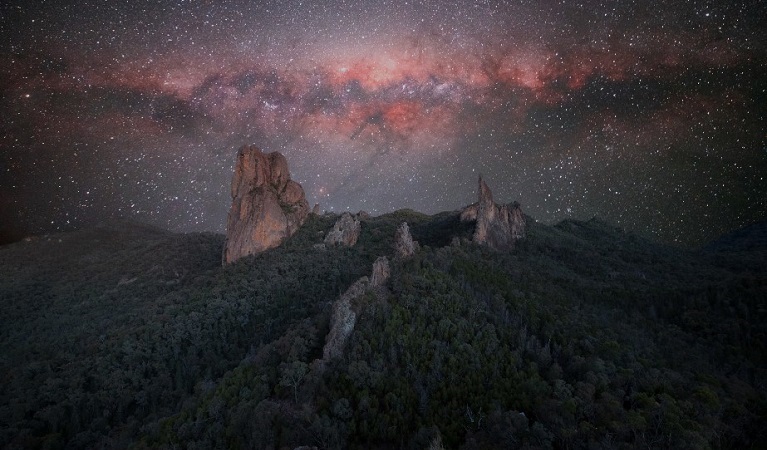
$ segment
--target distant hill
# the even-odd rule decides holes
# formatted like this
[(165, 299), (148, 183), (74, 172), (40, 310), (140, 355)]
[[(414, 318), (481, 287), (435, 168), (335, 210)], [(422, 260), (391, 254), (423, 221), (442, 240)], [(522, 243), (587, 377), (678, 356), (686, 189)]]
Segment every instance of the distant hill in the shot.
[(755, 223), (732, 232), (728, 233), (705, 246), (704, 249), (708, 251), (723, 252), (763, 252), (767, 251), (767, 221)]
[[(527, 236), (512, 252), (496, 252), (469, 242), (472, 232), (454, 211), (430, 216), (406, 210), (364, 220), (356, 246), (319, 248), (336, 215), (313, 216), (284, 245), (221, 268), (222, 235), (178, 234), (139, 224), (118, 221), (87, 230), (38, 237), (0, 247), (0, 447), (15, 448), (295, 448), (303, 445), (327, 448), (758, 448), (765, 442), (767, 425), (767, 274), (764, 269), (767, 227), (763, 222), (726, 236), (698, 251), (682, 250), (642, 239), (600, 221), (565, 221), (550, 227), (528, 218)], [(359, 313), (341, 359), (319, 364), (335, 301), (357, 278), (368, 276), (377, 257), (389, 256), (392, 274), (383, 291), (364, 295), (351, 306)], [(421, 250), (405, 261), (394, 259), (393, 237), (402, 221), (406, 221)]]
[(726, 234), (703, 247), (703, 251), (713, 256), (716, 264), (738, 272), (748, 271), (758, 275), (764, 275), (767, 268), (767, 221), (756, 223)]

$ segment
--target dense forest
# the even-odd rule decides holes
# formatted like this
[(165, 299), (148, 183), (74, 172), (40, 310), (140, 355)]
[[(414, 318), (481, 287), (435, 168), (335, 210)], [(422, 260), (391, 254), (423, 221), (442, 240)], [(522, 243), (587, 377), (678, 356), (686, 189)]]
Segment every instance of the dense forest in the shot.
[[(760, 448), (767, 440), (767, 223), (755, 224), (697, 250), (659, 245), (596, 220), (543, 225), (528, 218), (527, 236), (512, 252), (496, 252), (470, 242), (471, 233), (454, 212), (430, 216), (404, 210), (363, 220), (360, 241), (353, 247), (317, 248), (337, 216), (312, 216), (296, 235), (277, 248), (221, 268), (221, 234), (177, 234), (136, 223), (117, 222), (82, 231), (37, 237), (0, 248), (0, 446), (7, 448), (289, 448), (587, 448)], [(340, 358), (320, 363), (335, 301), (358, 278), (369, 275), (378, 256), (389, 256), (392, 274), (383, 291), (369, 292), (355, 302), (358, 319)], [(421, 249), (409, 260), (393, 259), (395, 229), (406, 220)]]

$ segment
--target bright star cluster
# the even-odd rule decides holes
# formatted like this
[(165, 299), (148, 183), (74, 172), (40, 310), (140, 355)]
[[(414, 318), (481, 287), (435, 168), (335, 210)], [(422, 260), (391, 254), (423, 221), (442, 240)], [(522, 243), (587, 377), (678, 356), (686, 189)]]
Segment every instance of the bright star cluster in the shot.
[(520, 201), (526, 213), (544, 222), (597, 217), (641, 234), (687, 245), (700, 244), (724, 232), (767, 217), (767, 53), (767, 8), (756, 1), (417, 1), (179, 0), (173, 1), (11, 0), (0, 7), (0, 239), (4, 243), (32, 234), (71, 229), (115, 218), (135, 219), (179, 231), (224, 231), (236, 149), (247, 143), (286, 155), (293, 177), (304, 186), (309, 202), (329, 211), (364, 210), (376, 215), (406, 207), (429, 213), (459, 208), (474, 201), (477, 175), (483, 174), (498, 201)]

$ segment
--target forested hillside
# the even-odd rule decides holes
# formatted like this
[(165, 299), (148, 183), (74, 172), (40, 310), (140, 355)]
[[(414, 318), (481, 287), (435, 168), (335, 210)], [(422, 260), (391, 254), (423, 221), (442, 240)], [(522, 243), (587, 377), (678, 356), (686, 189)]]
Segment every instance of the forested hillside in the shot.
[[(175, 234), (137, 224), (115, 223), (83, 231), (34, 238), (0, 248), (0, 445), (10, 448), (294, 448), (304, 445), (322, 448), (520, 448), (758, 448), (766, 441), (767, 415), (767, 281), (764, 225), (740, 231), (695, 252), (658, 245), (597, 221), (566, 221), (552, 227), (528, 220), (527, 236), (512, 252), (495, 252), (467, 241), (472, 234), (453, 212), (429, 216), (406, 210), (363, 220), (359, 242), (353, 247), (315, 248), (337, 217), (313, 215), (295, 236), (279, 247), (221, 268), (222, 235)], [(319, 364), (334, 302), (356, 279), (368, 275), (377, 256), (390, 256), (392, 272), (384, 293), (369, 293), (354, 306), (361, 311), (342, 358)], [(422, 248), (405, 261), (392, 259), (394, 230), (405, 220)]]

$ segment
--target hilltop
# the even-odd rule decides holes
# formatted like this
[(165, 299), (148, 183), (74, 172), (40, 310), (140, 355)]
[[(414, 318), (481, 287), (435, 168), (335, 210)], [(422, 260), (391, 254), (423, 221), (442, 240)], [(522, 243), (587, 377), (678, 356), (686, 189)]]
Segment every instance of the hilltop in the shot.
[[(526, 236), (510, 251), (496, 251), (471, 241), (473, 230), (455, 211), (431, 216), (405, 210), (377, 217), (362, 216), (356, 245), (319, 247), (339, 216), (310, 214), (303, 226), (280, 246), (221, 267), (221, 234), (176, 234), (136, 223), (111, 223), (92, 229), (47, 236), (0, 247), (0, 295), (3, 313), (0, 344), (0, 442), (9, 447), (295, 448), (304, 445), (326, 448), (423, 448), (441, 443), (445, 448), (554, 447), (750, 447), (764, 441), (767, 279), (753, 262), (764, 262), (763, 225), (735, 233), (700, 251), (681, 250), (642, 239), (599, 221), (565, 221), (551, 227), (527, 218)], [(335, 303), (358, 278), (370, 276), (374, 260), (387, 255), (391, 271), (383, 296), (370, 292), (352, 302), (357, 321), (339, 358), (319, 366)], [(404, 221), (420, 247), (409, 259), (395, 259), (394, 236)]]

